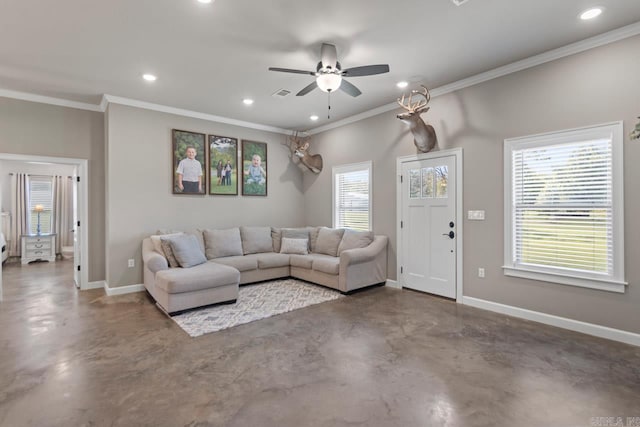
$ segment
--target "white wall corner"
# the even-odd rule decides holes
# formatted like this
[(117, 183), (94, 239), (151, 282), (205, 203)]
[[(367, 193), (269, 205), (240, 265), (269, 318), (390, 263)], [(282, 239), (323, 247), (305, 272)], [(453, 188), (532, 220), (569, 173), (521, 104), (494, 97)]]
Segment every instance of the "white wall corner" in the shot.
[(402, 287), (398, 282), (398, 281), (390, 279), (387, 279), (385, 285), (387, 287), (393, 288), (396, 289), (402, 289)]
[(624, 343), (640, 347), (640, 334), (571, 319), (516, 307), (471, 297), (464, 296), (462, 300), (463, 304), (482, 309), (536, 322), (594, 336)]
[(131, 293), (140, 292), (145, 290), (144, 284), (139, 284), (131, 285), (116, 287), (111, 288), (105, 280), (104, 285), (105, 293), (109, 296), (121, 295)]

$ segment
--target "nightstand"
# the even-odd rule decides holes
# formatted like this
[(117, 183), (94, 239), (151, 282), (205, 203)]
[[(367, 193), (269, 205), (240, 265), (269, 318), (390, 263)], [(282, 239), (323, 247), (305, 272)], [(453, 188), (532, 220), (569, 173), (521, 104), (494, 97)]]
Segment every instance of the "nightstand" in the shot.
[(30, 262), (38, 260), (45, 260), (51, 262), (55, 262), (56, 234), (41, 234), (39, 235), (22, 235), (21, 239), (22, 246), (21, 261), (22, 265), (28, 264)]

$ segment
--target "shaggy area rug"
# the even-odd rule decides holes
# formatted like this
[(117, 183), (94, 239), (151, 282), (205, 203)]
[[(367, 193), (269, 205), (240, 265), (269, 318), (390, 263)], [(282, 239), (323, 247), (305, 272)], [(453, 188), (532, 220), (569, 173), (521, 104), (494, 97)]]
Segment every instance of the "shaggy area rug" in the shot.
[(285, 279), (251, 285), (241, 286), (239, 290), (239, 296), (235, 304), (213, 306), (193, 310), (171, 317), (176, 323), (192, 337), (196, 337), (208, 333), (217, 331), (299, 309), (305, 307), (337, 299), (344, 296), (339, 292), (293, 279)]

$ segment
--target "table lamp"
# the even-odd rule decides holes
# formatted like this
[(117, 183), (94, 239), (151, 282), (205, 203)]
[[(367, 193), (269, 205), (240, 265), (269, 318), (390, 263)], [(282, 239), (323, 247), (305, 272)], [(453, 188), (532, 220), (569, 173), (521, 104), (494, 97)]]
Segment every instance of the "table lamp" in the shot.
[(37, 212), (37, 234), (39, 235), (41, 234), (40, 215), (44, 210), (44, 209), (43, 205), (37, 205), (34, 207), (34, 211)]

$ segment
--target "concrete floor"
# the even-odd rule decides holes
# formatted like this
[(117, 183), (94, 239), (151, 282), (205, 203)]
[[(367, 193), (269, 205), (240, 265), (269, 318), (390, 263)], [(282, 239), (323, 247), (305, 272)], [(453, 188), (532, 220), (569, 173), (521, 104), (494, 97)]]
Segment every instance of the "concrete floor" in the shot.
[(579, 426), (610, 425), (605, 417), (623, 417), (624, 426), (631, 425), (625, 417), (640, 417), (640, 348), (596, 338), (459, 305), (449, 301), (414, 292), (375, 287), (349, 297), (192, 339), (157, 309), (144, 293), (107, 298), (102, 290), (77, 292), (72, 283), (70, 262), (26, 266), (10, 265), (4, 269), (5, 300), (0, 303), (0, 426), (10, 426), (506, 426)]

